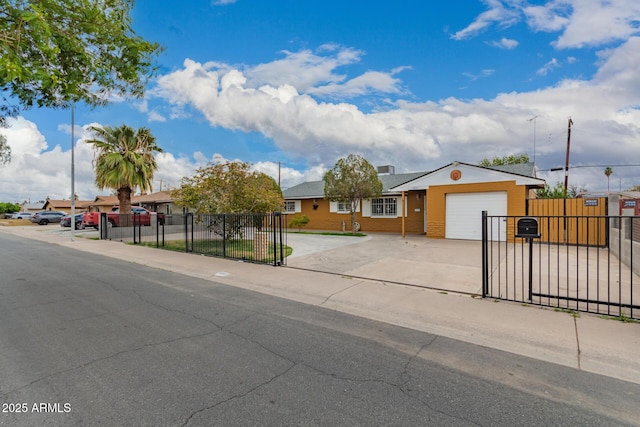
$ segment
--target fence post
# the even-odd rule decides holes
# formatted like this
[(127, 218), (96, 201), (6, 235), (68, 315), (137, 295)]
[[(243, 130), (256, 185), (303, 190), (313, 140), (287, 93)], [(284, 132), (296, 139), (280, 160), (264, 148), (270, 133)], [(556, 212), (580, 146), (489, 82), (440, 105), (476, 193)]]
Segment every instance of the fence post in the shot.
[(223, 257), (226, 258), (226, 244), (227, 240), (226, 227), (226, 219), (227, 215), (226, 214), (222, 214), (222, 240), (223, 238), (222, 245)]
[(277, 267), (277, 240), (276, 219), (279, 214), (279, 212), (273, 212), (272, 215), (272, 219), (273, 241), (273, 265)]
[(488, 242), (487, 225), (487, 221), (488, 211), (482, 211), (481, 229), (482, 231), (482, 297), (484, 298), (488, 296)]
[(284, 247), (283, 236), (283, 216), (281, 213), (279, 216), (279, 233), (280, 253), (280, 265), (284, 265), (284, 255), (283, 250), (284, 252), (283, 245)]
[(108, 230), (109, 224), (107, 218), (107, 213), (105, 212), (101, 212), (100, 215), (99, 229), (100, 231), (100, 238), (101, 240), (105, 240), (109, 238), (108, 235)]
[[(184, 214), (184, 228), (185, 248), (185, 252), (190, 252), (189, 247), (189, 226), (191, 223), (191, 227), (192, 239), (193, 241), (193, 213), (188, 212)], [(192, 250), (190, 251), (193, 251), (193, 247)]]

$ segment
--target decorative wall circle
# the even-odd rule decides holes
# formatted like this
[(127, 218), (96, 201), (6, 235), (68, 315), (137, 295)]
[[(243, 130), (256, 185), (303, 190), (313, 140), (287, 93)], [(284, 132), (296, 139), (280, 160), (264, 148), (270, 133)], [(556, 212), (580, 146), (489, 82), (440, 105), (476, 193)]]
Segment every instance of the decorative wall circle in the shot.
[(461, 177), (461, 171), (457, 169), (456, 169), (450, 172), (450, 178), (455, 181), (459, 180)]

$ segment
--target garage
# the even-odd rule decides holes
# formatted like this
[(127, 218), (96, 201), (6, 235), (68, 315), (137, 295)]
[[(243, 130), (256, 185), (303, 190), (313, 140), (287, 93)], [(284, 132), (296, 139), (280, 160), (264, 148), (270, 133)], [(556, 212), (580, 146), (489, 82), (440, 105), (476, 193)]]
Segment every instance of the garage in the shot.
[[(488, 215), (503, 216), (507, 215), (507, 191), (498, 191), (496, 192), (458, 193), (446, 194), (446, 203), (445, 238), (449, 239), (482, 240), (482, 234), (481, 221), (482, 211), (487, 211)], [(493, 240), (506, 240), (506, 223), (504, 218), (496, 218), (489, 225), (489, 231)]]

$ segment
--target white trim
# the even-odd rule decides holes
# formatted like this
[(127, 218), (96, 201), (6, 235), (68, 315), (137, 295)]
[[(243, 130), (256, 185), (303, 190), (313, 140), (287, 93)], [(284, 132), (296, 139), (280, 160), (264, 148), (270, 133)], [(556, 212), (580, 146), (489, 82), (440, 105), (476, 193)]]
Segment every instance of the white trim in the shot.
[(288, 201), (289, 202), (293, 202), (294, 204), (294, 209), (293, 211), (285, 209), (285, 213), (289, 214), (300, 213), (301, 211), (301, 200), (285, 200), (285, 208)]
[[(338, 210), (338, 202), (332, 201), (330, 201), (330, 211), (331, 213), (344, 214), (349, 214), (351, 210)], [(356, 212), (360, 212), (360, 207), (361, 203), (359, 203)]]
[[(537, 178), (529, 177), (501, 171), (489, 169), (477, 166), (461, 164), (454, 165), (452, 164), (406, 183), (392, 188), (391, 191), (425, 190), (431, 186), (493, 182), (504, 182), (515, 181), (516, 185), (544, 186), (545, 180)], [(456, 169), (460, 171), (461, 175), (459, 179), (455, 181), (451, 178), (451, 172)]]

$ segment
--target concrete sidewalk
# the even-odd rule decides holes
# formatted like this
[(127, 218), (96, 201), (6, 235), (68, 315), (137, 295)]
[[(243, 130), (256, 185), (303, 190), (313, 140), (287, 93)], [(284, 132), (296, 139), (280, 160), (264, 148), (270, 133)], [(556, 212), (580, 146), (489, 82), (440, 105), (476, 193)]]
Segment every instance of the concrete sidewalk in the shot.
[[(288, 243), (295, 250), (288, 262), (289, 266), (299, 268), (278, 268), (136, 246), (110, 241), (99, 241), (78, 237), (72, 241), (69, 233), (60, 232), (59, 227), (0, 227), (0, 231), (76, 249), (230, 285), (418, 330), (616, 378), (640, 384), (640, 324), (618, 322), (583, 313), (578, 317), (549, 309), (483, 299), (463, 294), (397, 284), (393, 282), (411, 283), (429, 277), (434, 288), (449, 289), (452, 282), (477, 273), (473, 242), (432, 241), (416, 235), (403, 240), (398, 236), (375, 235), (364, 239), (337, 236), (340, 240), (321, 238), (314, 251), (314, 240), (289, 234)], [(465, 280), (471, 294), (480, 292), (475, 280)], [(324, 273), (318, 270), (326, 270), (330, 262), (332, 273)], [(428, 250), (428, 262), (423, 261)]]

